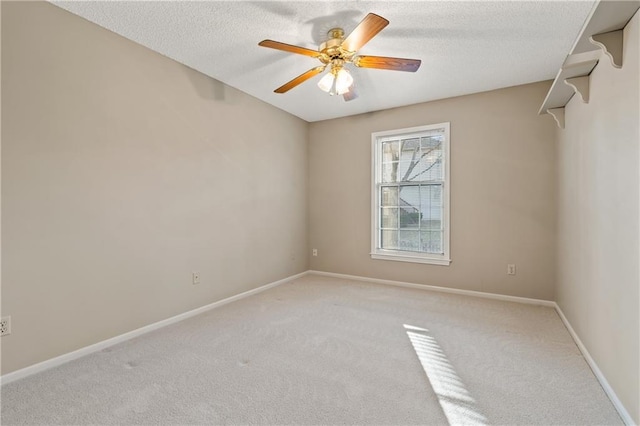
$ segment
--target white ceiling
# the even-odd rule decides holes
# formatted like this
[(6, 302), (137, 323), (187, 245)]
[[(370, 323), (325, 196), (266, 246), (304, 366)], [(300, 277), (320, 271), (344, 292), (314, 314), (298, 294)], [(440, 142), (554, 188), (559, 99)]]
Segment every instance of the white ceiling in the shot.
[[(386, 1), (301, 2), (295, 1), (164, 1), (54, 1), (56, 5), (303, 119), (310, 122), (362, 113), (506, 87), (553, 78), (570, 50), (594, 4), (594, 0), (568, 1)], [(316, 87), (321, 74), (284, 94), (274, 94), (273, 90), (298, 75), (320, 64), (315, 58), (283, 52), (258, 46), (259, 40), (270, 39), (314, 49), (324, 40), (329, 29), (342, 26), (348, 34), (369, 11), (389, 19), (390, 24), (360, 50), (361, 54), (422, 59), (422, 65), (416, 73), (371, 69), (351, 68), (360, 97), (347, 103), (339, 96), (330, 96)]]

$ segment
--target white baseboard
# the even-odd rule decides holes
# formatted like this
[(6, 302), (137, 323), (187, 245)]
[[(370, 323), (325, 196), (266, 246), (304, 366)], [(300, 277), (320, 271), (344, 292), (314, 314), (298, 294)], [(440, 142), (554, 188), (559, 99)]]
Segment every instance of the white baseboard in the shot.
[(418, 284), (398, 281), (379, 279), (319, 271), (309, 270), (230, 297), (172, 317), (74, 351), (4, 375), (0, 377), (0, 384), (6, 384), (60, 365), (152, 331), (197, 315), (246, 297), (256, 294), (309, 274), (359, 281), (455, 294), (498, 300), (552, 307), (556, 310), (586, 361), (626, 425), (635, 425), (634, 421), (607, 381), (605, 377), (576, 333), (557, 303), (552, 301), (458, 289)]
[(557, 312), (576, 344), (592, 371), (621, 417), (625, 424), (631, 426), (636, 424), (629, 413), (621, 402), (612, 388), (584, 345), (559, 306), (554, 301), (555, 308)]
[(378, 284), (383, 284), (401, 287), (434, 291), (446, 293), (470, 296), (497, 300), (552, 307), (556, 306), (555, 302), (545, 300), (505, 295), (475, 291), (435, 286), (396, 281), (341, 274), (319, 271), (311, 270), (307, 273), (323, 276), (352, 280), (370, 282)]
[(623, 405), (584, 345), (581, 341), (557, 303), (553, 301), (542, 300), (474, 291), (434, 286), (380, 279), (311, 270), (307, 273), (316, 275), (344, 279), (390, 285), (409, 288), (419, 289), (484, 298), (551, 307), (556, 310), (569, 333), (599, 382), (626, 425), (633, 426), (635, 423), (630, 415)]
[(300, 273), (268, 284), (215, 302), (148, 325), (114, 337), (53, 358), (15, 371), (1, 376), (0, 383), (3, 385), (63, 364), (106, 348), (169, 325), (186, 319), (235, 301), (264, 291), (301, 277), (307, 275), (308, 271)]

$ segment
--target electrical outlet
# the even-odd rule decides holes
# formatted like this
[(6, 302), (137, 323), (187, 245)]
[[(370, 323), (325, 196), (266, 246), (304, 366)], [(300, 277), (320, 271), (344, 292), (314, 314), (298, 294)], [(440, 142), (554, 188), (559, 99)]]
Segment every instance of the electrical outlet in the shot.
[(195, 285), (200, 283), (200, 273), (198, 272), (192, 272), (192, 284), (194, 284)]
[(7, 317), (2, 317), (0, 320), (0, 336), (3, 336), (11, 334), (11, 316), (5, 316)]
[(510, 275), (516, 275), (516, 265), (514, 264), (508, 264), (507, 267), (507, 274)]
[(318, 256), (318, 250), (314, 248), (312, 251), (312, 255), (314, 256)]

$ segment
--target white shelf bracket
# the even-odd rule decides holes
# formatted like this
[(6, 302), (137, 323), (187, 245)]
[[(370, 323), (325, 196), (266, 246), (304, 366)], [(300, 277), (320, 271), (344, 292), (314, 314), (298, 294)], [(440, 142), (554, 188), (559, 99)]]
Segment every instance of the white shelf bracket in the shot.
[(557, 124), (559, 128), (564, 129), (565, 127), (565, 109), (564, 107), (561, 107), (557, 108), (553, 108), (547, 109), (547, 113), (551, 115), (553, 117)]
[(587, 76), (583, 76), (565, 79), (564, 83), (569, 86), (574, 90), (576, 94), (579, 94), (583, 103), (589, 103), (589, 86), (590, 78), (587, 74)]
[(589, 39), (591, 43), (601, 48), (606, 55), (610, 58), (612, 65), (616, 68), (622, 68), (623, 44), (623, 29), (610, 32), (592, 35)]

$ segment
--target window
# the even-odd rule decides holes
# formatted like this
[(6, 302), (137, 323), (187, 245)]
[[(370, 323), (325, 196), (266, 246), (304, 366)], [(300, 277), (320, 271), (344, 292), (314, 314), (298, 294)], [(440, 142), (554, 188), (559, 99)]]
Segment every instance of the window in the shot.
[(449, 245), (449, 123), (437, 124), (405, 129), (372, 133), (373, 170), (372, 197), (372, 258), (444, 265), (450, 265)]

